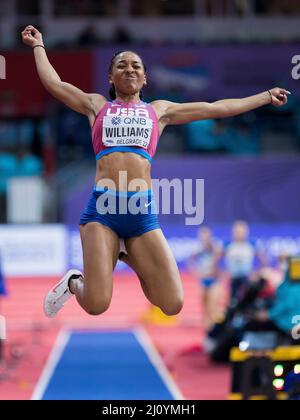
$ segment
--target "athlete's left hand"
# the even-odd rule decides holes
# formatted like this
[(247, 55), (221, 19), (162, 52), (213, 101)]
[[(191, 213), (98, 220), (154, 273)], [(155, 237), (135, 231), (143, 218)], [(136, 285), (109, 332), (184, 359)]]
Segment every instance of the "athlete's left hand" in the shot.
[(277, 106), (277, 107), (282, 106), (286, 104), (288, 99), (287, 100), (287, 95), (289, 95), (292, 93), (284, 89), (276, 87), (277, 88), (270, 89), (269, 93), (270, 92), (272, 96), (272, 105)]

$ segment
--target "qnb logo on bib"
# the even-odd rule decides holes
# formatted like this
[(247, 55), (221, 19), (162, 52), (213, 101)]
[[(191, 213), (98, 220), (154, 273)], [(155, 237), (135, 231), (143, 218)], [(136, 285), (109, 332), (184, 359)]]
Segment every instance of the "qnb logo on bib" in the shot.
[(146, 149), (148, 148), (150, 142), (153, 124), (152, 118), (141, 116), (106, 115), (103, 119), (103, 135), (102, 140), (104, 145), (108, 147), (117, 146), (137, 146)]

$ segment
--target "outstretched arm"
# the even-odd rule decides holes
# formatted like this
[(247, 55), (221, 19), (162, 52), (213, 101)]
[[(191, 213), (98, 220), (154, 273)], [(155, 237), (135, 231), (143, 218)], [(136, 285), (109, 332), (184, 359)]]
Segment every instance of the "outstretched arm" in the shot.
[(286, 90), (281, 88), (274, 88), (269, 91), (263, 92), (259, 94), (252, 96), (239, 99), (230, 99), (220, 100), (213, 103), (202, 102), (186, 103), (181, 104), (164, 101), (159, 101), (161, 120), (167, 125), (188, 123), (194, 121), (208, 119), (216, 119), (235, 116), (269, 104), (276, 106), (281, 106), (287, 103), (287, 95), (291, 93)]
[(95, 114), (106, 100), (103, 96), (96, 94), (89, 94), (68, 83), (63, 82), (49, 61), (45, 49), (42, 47), (33, 48), (38, 45), (40, 46), (44, 46), (42, 35), (38, 30), (31, 25), (28, 25), (22, 33), (22, 39), (24, 43), (34, 49), (34, 55), (38, 74), (43, 85), (48, 92), (73, 110), (88, 116)]

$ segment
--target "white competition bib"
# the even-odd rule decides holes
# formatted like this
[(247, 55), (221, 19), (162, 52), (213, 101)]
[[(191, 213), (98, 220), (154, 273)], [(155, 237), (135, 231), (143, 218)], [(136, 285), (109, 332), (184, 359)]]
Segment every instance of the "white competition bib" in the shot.
[(103, 119), (103, 129), (102, 142), (106, 147), (121, 146), (137, 146), (146, 149), (148, 148), (150, 142), (152, 131), (153, 122), (151, 118), (144, 116), (106, 115)]

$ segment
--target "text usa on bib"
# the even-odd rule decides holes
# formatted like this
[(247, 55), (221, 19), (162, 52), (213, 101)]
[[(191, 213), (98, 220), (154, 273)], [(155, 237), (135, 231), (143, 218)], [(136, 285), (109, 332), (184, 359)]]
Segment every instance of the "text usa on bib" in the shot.
[(103, 119), (103, 135), (102, 139), (103, 143), (106, 147), (121, 146), (136, 146), (147, 149), (149, 145), (152, 133), (153, 122), (149, 115), (148, 110), (142, 107), (140, 108), (119, 108), (109, 109), (106, 116)]

